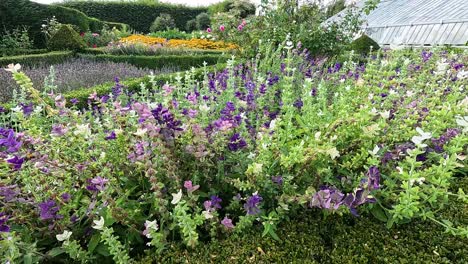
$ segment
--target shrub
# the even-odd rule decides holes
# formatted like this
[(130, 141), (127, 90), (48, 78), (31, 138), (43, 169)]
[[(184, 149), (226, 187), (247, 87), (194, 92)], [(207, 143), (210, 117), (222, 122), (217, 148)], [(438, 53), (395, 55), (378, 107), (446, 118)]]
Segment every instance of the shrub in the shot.
[(72, 57), (73, 53), (70, 51), (60, 51), (58, 52), (52, 52), (40, 54), (24, 55), (20, 55), (5, 57), (0, 57), (0, 67), (3, 68), (9, 64), (16, 63), (23, 65), (31, 66), (36, 65), (43, 65), (41, 64), (50, 65), (60, 63)]
[(353, 50), (358, 54), (364, 55), (369, 53), (371, 49), (371, 46), (373, 51), (381, 49), (377, 42), (376, 43), (373, 39), (366, 35), (362, 35), (362, 36), (353, 41), (350, 45), (349, 49)]
[(149, 34), (149, 36), (154, 37), (169, 39), (191, 39), (191, 37), (192, 35), (183, 31), (181, 31), (178, 29), (169, 29), (171, 30), (157, 31), (153, 32)]
[(91, 17), (94, 17), (104, 21), (118, 22), (128, 24), (130, 27), (138, 32), (145, 33), (149, 33), (149, 27), (159, 15), (165, 13), (171, 15), (175, 22), (176, 28), (184, 30), (188, 21), (194, 19), (200, 12), (206, 12), (207, 8), (197, 7), (189, 7), (181, 5), (176, 5), (164, 3), (155, 3), (155, 1), (151, 4), (139, 2), (121, 1), (68, 1), (60, 5), (80, 10)]
[(204, 30), (209, 27), (211, 23), (210, 16), (206, 13), (200, 13), (196, 18), (196, 23), (197, 29), (202, 30)]
[[(98, 27), (95, 25), (102, 25), (78, 10), (62, 6), (54, 5), (46, 5), (33, 2), (26, 0), (2, 0), (0, 3), (0, 9), (2, 13), (0, 17), (0, 29), (12, 30), (20, 26), (24, 26), (28, 27), (30, 38), (33, 40), (35, 47), (40, 48), (46, 47), (46, 40), (41, 31), (44, 21), (55, 16), (57, 20), (61, 23), (74, 25), (78, 27), (79, 31), (84, 32), (90, 30), (90, 24), (93, 24), (93, 27)], [(94, 28), (92, 29), (96, 30), (99, 28)]]
[(97, 56), (85, 55), (83, 53), (82, 57), (96, 60), (101, 61), (126, 62), (140, 68), (158, 69), (166, 67), (170, 67), (177, 68), (181, 70), (187, 70), (193, 67), (201, 67), (205, 61), (209, 65), (215, 64), (219, 62), (225, 62), (228, 58), (218, 55), (214, 54), (192, 55), (166, 55), (152, 56), (118, 55), (95, 55)]
[(28, 28), (23, 26), (22, 28), (16, 28), (11, 31), (7, 30), (1, 35), (0, 36), (0, 49), (32, 49), (33, 47), (33, 42), (29, 37)]
[(58, 31), (48, 40), (47, 46), (49, 50), (67, 50), (78, 51), (84, 49), (86, 45), (83, 40), (77, 32), (69, 25), (62, 25)]
[(0, 57), (14, 56), (21, 55), (26, 55), (37, 54), (46, 53), (48, 52), (47, 49), (13, 49), (7, 48), (9, 49), (0, 49)]
[(187, 21), (185, 28), (187, 32), (191, 32), (197, 29), (197, 26), (196, 19), (192, 19), (192, 20)]
[(175, 27), (175, 23), (173, 18), (168, 14), (160, 14), (154, 21), (151, 26), (150, 28), (150, 32), (162, 31), (167, 30), (173, 29)]
[(231, 15), (235, 15), (238, 18), (245, 18), (251, 15), (255, 15), (256, 9), (255, 4), (251, 3), (250, 1), (242, 0), (225, 0), (221, 2), (216, 4), (210, 5), (208, 9), (211, 16), (215, 15), (219, 13), (230, 13)]
[[(287, 220), (317, 212), (327, 218), (321, 225), (316, 214), (310, 214), (314, 236), (306, 236), (296, 240), (309, 242), (313, 248), (301, 247), (301, 253), (320, 258), (322, 252), (340, 247), (322, 262), (337, 262), (340, 255), (346, 255), (351, 262), (381, 262), (386, 260), (368, 248), (375, 246), (383, 252), (395, 241), (371, 241), (377, 238), (373, 224), (365, 224), (349, 239), (353, 242), (342, 246), (348, 239), (335, 234), (333, 224), (344, 215), (348, 225), (372, 214), (390, 227), (420, 218), (441, 226), (448, 232), (464, 237), (456, 246), (458, 257), (466, 251), (466, 210), (455, 210), (463, 217), (446, 219), (440, 212), (451, 201), (465, 207), (467, 198), (463, 189), (451, 188), (457, 177), (467, 174), (463, 162), (468, 142), (465, 92), (459, 89), (446, 90), (440, 83), (448, 79), (451, 87), (460, 87), (466, 78), (463, 64), (466, 55), (432, 51), (413, 53), (385, 52), (364, 66), (352, 63), (328, 65), (326, 61), (309, 58), (307, 53), (288, 45), (269, 52), (261, 51), (266, 57), (240, 65), (230, 60), (225, 69), (211, 75), (207, 69), (193, 70), (161, 79), (157, 76), (117, 83), (111, 88), (93, 88), (84, 98), (89, 110), (77, 111), (76, 106), (66, 107), (65, 98), (56, 95), (40, 97), (30, 84), (28, 77), (11, 67), (14, 76), (31, 98), (32, 106), (21, 95), (9, 114), (1, 116), (5, 127), (14, 126), (15, 130), (5, 129), (1, 131), (3, 159), (2, 170), (8, 177), (0, 178), (4, 199), (2, 206), (2, 230), (12, 231), (2, 235), (0, 253), (16, 252), (12, 261), (29, 252), (40, 252), (39, 261), (46, 255), (67, 253), (55, 258), (67, 262), (99, 262), (112, 259), (119, 263), (130, 263), (130, 257), (138, 258), (150, 253), (159, 255), (169, 249), (171, 240), (192, 247), (218, 237), (247, 234), (247, 229), (261, 227), (263, 236), (268, 235), (277, 240), (289, 238), (279, 230)], [(251, 257), (255, 242), (246, 244), (249, 252), (238, 251), (241, 258)], [(35, 247), (35, 240), (42, 242), (40, 248)]]

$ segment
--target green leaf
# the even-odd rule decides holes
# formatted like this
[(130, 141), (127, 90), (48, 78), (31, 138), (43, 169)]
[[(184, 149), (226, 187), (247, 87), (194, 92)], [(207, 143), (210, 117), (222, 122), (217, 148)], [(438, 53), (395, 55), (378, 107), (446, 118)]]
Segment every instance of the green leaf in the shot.
[(95, 250), (98, 245), (100, 241), (101, 236), (100, 233), (97, 233), (93, 235), (89, 243), (88, 244), (88, 251), (91, 253)]
[(269, 233), (270, 236), (274, 239), (278, 241), (282, 241), (280, 239), (273, 229), (270, 229), (268, 233)]
[(383, 210), (381, 206), (377, 205), (371, 209), (371, 211), (372, 215), (379, 220), (383, 222), (387, 222), (389, 220), (387, 215), (384, 210)]
[(96, 248), (96, 253), (97, 253), (105, 257), (110, 256), (110, 253), (106, 245), (105, 245), (101, 243), (102, 244), (99, 244)]
[(24, 255), (23, 259), (23, 263), (26, 264), (30, 264), (34, 263), (32, 261), (32, 254), (30, 253), (25, 255)]
[(58, 247), (51, 249), (47, 254), (48, 256), (55, 257), (66, 252), (65, 251), (64, 249), (60, 247)]

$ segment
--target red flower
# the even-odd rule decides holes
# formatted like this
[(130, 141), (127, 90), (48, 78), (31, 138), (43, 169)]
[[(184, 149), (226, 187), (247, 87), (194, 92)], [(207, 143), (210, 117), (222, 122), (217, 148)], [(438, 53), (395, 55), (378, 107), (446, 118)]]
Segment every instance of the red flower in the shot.
[(93, 48), (97, 48), (97, 45), (95, 44), (93, 44)]

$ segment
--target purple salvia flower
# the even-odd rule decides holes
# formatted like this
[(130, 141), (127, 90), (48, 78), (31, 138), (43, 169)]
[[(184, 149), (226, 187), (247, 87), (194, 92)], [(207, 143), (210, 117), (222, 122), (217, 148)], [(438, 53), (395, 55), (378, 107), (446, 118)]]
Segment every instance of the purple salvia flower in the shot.
[(49, 199), (49, 200), (46, 201), (39, 204), (40, 215), (40, 219), (43, 220), (50, 220), (59, 219), (63, 217), (57, 214), (57, 213), (60, 209), (58, 205), (57, 205), (55, 201)]
[(9, 218), (9, 216), (2, 212), (0, 212), (0, 232), (6, 233), (10, 232), (10, 227), (6, 224)]
[(249, 197), (244, 205), (244, 209), (245, 209), (248, 215), (255, 215), (259, 213), (260, 213), (259, 205), (262, 200), (263, 200), (261, 196), (257, 194), (255, 194), (250, 197)]
[(105, 140), (114, 140), (116, 139), (116, 135), (115, 131), (113, 131), (105, 137)]
[(13, 165), (13, 169), (16, 170), (20, 170), (25, 160), (24, 158), (19, 157), (15, 155), (11, 158), (5, 160), (8, 162), (8, 163)]

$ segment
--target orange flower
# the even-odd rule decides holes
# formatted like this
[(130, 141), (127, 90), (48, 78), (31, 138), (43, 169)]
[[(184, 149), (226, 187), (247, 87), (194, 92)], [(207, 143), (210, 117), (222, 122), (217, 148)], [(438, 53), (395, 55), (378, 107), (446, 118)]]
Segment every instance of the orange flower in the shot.
[(203, 39), (196, 39), (186, 40), (176, 39), (172, 39), (168, 41), (163, 38), (153, 37), (141, 35), (131, 35), (130, 37), (123, 38), (119, 41), (122, 43), (129, 43), (133, 44), (138, 43), (142, 43), (148, 45), (155, 45), (160, 44), (164, 46), (176, 48), (204, 49), (207, 50), (231, 50), (240, 48), (236, 45), (231, 43), (226, 43), (222, 41), (214, 41)]

